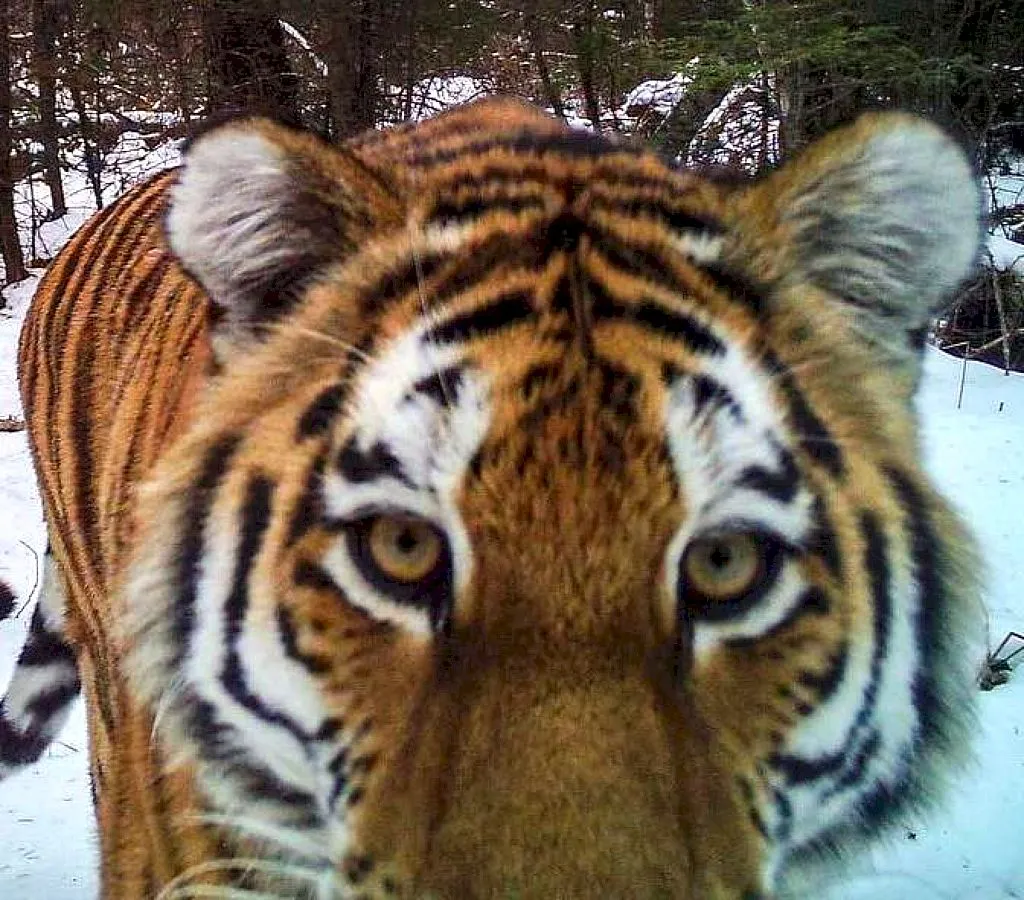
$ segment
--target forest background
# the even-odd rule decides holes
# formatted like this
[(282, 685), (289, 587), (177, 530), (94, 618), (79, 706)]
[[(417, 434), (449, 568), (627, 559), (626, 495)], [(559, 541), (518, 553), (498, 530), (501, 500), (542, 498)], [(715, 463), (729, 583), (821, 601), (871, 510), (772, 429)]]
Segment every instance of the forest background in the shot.
[[(96, 209), (109, 200), (127, 133), (136, 136), (141, 150), (183, 138), (208, 116), (256, 110), (338, 141), (365, 129), (424, 118), (449, 105), (496, 92), (535, 101), (572, 125), (640, 137), (683, 165), (724, 167), (753, 178), (861, 109), (896, 107), (928, 115), (950, 129), (965, 144), (986, 184), (992, 233), (1024, 242), (1024, 0), (639, 0), (556, 2), (549, 0), (25, 0), (0, 0), (0, 249), (8, 285), (47, 262), (48, 249), (38, 238), (42, 224), (68, 214), (67, 174), (79, 167)], [(940, 328), (940, 338), (1007, 367), (1024, 364), (1024, 294), (1019, 273), (1005, 253), (989, 259)]]

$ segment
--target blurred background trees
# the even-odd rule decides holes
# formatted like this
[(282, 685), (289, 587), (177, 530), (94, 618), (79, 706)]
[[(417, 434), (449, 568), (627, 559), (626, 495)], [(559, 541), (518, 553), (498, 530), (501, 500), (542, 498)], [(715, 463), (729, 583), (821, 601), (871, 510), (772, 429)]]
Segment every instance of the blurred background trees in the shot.
[(199, 118), (251, 110), (312, 129), (334, 142), (369, 127), (420, 119), (454, 103), (500, 91), (533, 100), (576, 126), (640, 136), (683, 164), (733, 167), (753, 176), (865, 108), (896, 106), (934, 117), (958, 134), (988, 177), (995, 224), (1006, 238), (1024, 237), (1024, 197), (1006, 189), (1006, 178), (1024, 171), (1024, 0), (518, 0), (75, 0), (0, 0), (0, 240), (8, 282), (24, 273), (17, 252), (45, 256), (45, 248), (20, 246), (12, 236), (11, 192), (26, 182), (32, 189), (33, 223), (64, 215), (71, 199), (65, 196), (61, 173), (78, 166), (89, 188), (87, 202), (99, 207), (112, 183), (110, 149), (128, 133), (149, 146), (184, 136)]

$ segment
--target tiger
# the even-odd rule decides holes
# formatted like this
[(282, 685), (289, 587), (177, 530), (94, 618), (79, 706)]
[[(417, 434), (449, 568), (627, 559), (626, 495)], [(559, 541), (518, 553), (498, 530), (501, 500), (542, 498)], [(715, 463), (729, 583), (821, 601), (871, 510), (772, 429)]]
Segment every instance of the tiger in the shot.
[[(217, 124), (190, 143), (181, 166), (136, 187), (85, 225), (48, 268), (25, 322), (18, 355), (21, 389), (53, 554), (41, 626), (65, 689), (71, 657), (86, 701), (103, 900), (211, 898), (675, 898), (735, 900), (820, 896), (812, 886), (937, 799), (970, 754), (974, 669), (983, 609), (972, 537), (925, 472), (914, 400), (929, 322), (973, 268), (982, 236), (980, 193), (965, 152), (937, 125), (901, 112), (866, 112), (756, 180), (719, 179), (678, 165), (629, 140), (575, 129), (515, 99), (492, 98), (337, 146), (255, 117)], [(7, 731), (45, 742), (57, 708), (21, 703)]]

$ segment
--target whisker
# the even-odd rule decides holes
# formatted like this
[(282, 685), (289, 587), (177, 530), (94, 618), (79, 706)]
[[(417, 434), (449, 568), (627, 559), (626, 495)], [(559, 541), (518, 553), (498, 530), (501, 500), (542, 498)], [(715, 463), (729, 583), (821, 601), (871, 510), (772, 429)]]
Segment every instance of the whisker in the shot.
[(291, 322), (289, 321), (265, 323), (260, 327), (266, 330), (286, 334), (296, 334), (328, 344), (354, 356), (362, 362), (368, 362), (372, 359), (370, 355), (353, 344), (335, 336)]
[[(221, 889), (229, 886), (187, 884), (196, 879), (206, 875), (231, 872), (238, 872), (241, 876), (256, 873), (289, 878), (317, 885), (322, 884), (324, 870), (252, 857), (239, 857), (209, 860), (191, 867), (168, 883), (157, 896), (155, 900), (171, 900), (183, 896), (189, 896), (197, 889)], [(259, 896), (246, 889), (236, 887), (228, 889), (244, 892), (247, 897)]]
[(190, 815), (189, 820), (203, 824), (237, 831), (250, 837), (264, 840), (270, 845), (287, 851), (312, 862), (327, 865), (331, 864), (330, 856), (318, 842), (309, 838), (304, 838), (290, 831), (260, 820), (245, 816), (213, 813)]
[(155, 744), (158, 739), (158, 733), (167, 714), (178, 694), (182, 692), (184, 686), (183, 679), (179, 676), (173, 678), (162, 692), (156, 704), (150, 734), (150, 744)]
[[(431, 323), (435, 321), (434, 313), (428, 306), (424, 292), (424, 280), (422, 262), (412, 220), (409, 219), (410, 250), (412, 255), (417, 278), (417, 288), (420, 307), (425, 320)], [(453, 407), (453, 401), (447, 385), (443, 378), (438, 378), (446, 407)]]
[(275, 894), (242, 888), (212, 885), (193, 885), (182, 887), (165, 897), (161, 895), (162, 900), (245, 900), (284, 900), (279, 894)]

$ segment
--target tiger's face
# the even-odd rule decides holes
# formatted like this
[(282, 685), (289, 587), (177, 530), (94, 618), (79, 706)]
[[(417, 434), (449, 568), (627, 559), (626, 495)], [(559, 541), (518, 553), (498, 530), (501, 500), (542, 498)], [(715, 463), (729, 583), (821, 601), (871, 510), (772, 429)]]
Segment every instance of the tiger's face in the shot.
[(142, 532), (128, 587), (133, 675), (175, 760), (195, 767), (216, 821), (234, 829), (265, 862), (251, 869), (282, 896), (461, 898), (546, 897), (754, 898), (774, 895), (814, 852), (875, 834), (898, 810), (924, 801), (958, 748), (969, 707), (968, 641), (974, 621), (969, 542), (922, 475), (910, 399), (919, 361), (918, 330), (971, 264), (977, 245), (977, 196), (961, 154), (933, 127), (901, 116), (866, 118), (756, 185), (723, 188), (668, 168), (646, 152), (562, 129), (533, 111), (499, 101), (468, 108), (409, 131), (339, 152), (258, 122), (223, 126), (194, 145), (170, 204), (170, 245), (220, 309), (220, 368), (188, 429), (145, 488)]

